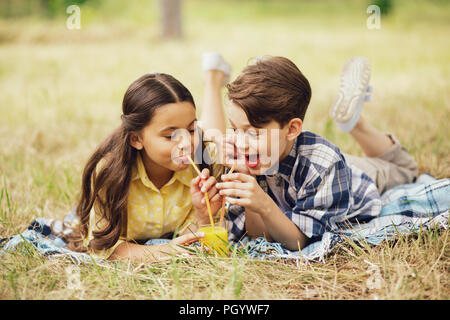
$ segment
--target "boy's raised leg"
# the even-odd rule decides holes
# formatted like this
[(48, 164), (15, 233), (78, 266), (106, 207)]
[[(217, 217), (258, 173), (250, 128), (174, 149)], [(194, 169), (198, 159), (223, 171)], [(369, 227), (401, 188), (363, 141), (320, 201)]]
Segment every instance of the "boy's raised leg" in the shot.
[(380, 131), (374, 127), (367, 121), (361, 117), (360, 117), (356, 125), (350, 132), (354, 139), (356, 140), (363, 150), (365, 155), (368, 157), (377, 157), (383, 154), (393, 146), (394, 142), (385, 133)]
[(369, 59), (356, 56), (349, 59), (344, 65), (341, 73), (340, 88), (338, 96), (330, 111), (330, 115), (341, 130), (350, 133), (360, 145), (367, 157), (376, 157), (384, 153), (393, 145), (393, 141), (384, 133), (378, 130), (360, 116), (364, 102), (369, 100), (372, 89), (369, 84), (371, 72)]
[(231, 72), (231, 66), (224, 60), (220, 54), (213, 52), (208, 52), (203, 54), (202, 59), (202, 67), (204, 75), (204, 90), (202, 112), (200, 119), (202, 123), (202, 128), (205, 132), (205, 136), (204, 139), (213, 140), (220, 134), (225, 134), (226, 130), (226, 126), (222, 100), (222, 88), (229, 80)]

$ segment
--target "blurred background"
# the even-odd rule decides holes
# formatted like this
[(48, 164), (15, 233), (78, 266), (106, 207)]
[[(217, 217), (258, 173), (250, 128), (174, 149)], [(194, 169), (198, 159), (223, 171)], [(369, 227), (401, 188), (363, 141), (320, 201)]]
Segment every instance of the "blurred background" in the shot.
[[(373, 100), (365, 105), (363, 115), (379, 129), (393, 132), (416, 158), (422, 171), (441, 177), (450, 177), (450, 145), (449, 138), (450, 103), (449, 50), (450, 28), (450, 1), (440, 0), (417, 1), (413, 0), (377, 1), (355, 0), (138, 0), (0, 0), (0, 168), (2, 196), (8, 192), (20, 206), (14, 211), (23, 214), (25, 226), (32, 216), (60, 216), (70, 210), (79, 192), (81, 171), (89, 155), (98, 143), (119, 124), (122, 99), (129, 84), (143, 74), (154, 71), (172, 74), (190, 89), (196, 100), (198, 112), (202, 110), (203, 81), (200, 55), (205, 51), (219, 51), (233, 67), (232, 80), (251, 58), (264, 54), (285, 56), (292, 60), (311, 82), (313, 96), (303, 127), (328, 138), (345, 152), (362, 155), (358, 146), (349, 136), (338, 131), (328, 116), (328, 111), (338, 91), (341, 67), (350, 56), (359, 55), (368, 57), (372, 65)], [(380, 7), (379, 28), (372, 28), (376, 17), (368, 8), (371, 4)], [(5, 232), (7, 220), (3, 220), (0, 232)]]

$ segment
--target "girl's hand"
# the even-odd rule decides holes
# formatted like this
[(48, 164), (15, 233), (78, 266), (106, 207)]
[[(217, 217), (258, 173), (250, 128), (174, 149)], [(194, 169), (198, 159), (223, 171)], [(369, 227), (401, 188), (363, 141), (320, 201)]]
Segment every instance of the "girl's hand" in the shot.
[(204, 237), (203, 231), (195, 234), (189, 233), (178, 237), (174, 239), (167, 244), (157, 245), (143, 245), (127, 242), (123, 242), (118, 245), (108, 260), (120, 260), (127, 259), (142, 262), (154, 262), (169, 259), (171, 255), (181, 255), (192, 254), (192, 252), (179, 246), (187, 246), (194, 242), (195, 242)]
[(192, 252), (181, 247), (179, 246), (187, 246), (195, 242), (204, 237), (204, 232), (194, 233), (190, 233), (177, 237), (170, 241), (170, 243), (166, 244), (160, 245), (159, 251), (162, 253), (170, 255), (175, 254), (175, 255), (179, 255), (192, 254)]
[(218, 211), (221, 207), (222, 202), (222, 198), (219, 194), (218, 190), (215, 185), (217, 181), (214, 177), (209, 176), (209, 169), (202, 169), (202, 175), (195, 178), (191, 181), (191, 193), (192, 201), (193, 205), (196, 210), (196, 214), (195, 219), (197, 223), (202, 224), (208, 224), (210, 223), (208, 211), (205, 198), (205, 192), (208, 192), (209, 200), (213, 217), (215, 216)]
[[(226, 182), (217, 183), (215, 187), (219, 189), (219, 194), (226, 197), (225, 200), (232, 204), (242, 206), (249, 210), (253, 211), (260, 214), (264, 213), (272, 207), (274, 202), (264, 191), (258, 184), (255, 178), (249, 175), (241, 173), (234, 173), (230, 174), (226, 174), (222, 175), (222, 180)], [(238, 198), (232, 198), (231, 196), (240, 197)]]

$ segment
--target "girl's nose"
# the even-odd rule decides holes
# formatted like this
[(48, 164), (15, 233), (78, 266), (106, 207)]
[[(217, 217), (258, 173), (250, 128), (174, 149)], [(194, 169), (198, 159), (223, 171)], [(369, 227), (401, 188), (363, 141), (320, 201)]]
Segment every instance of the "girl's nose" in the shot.
[(192, 147), (193, 142), (190, 135), (184, 135), (186, 134), (182, 135), (179, 141), (178, 145), (178, 149), (181, 150), (187, 151), (191, 150), (191, 145)]

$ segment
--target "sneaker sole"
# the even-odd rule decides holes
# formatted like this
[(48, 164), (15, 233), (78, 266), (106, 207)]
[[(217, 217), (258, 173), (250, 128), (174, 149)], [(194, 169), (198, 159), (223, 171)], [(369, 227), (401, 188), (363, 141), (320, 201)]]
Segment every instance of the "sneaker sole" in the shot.
[(330, 116), (338, 123), (344, 123), (354, 118), (356, 111), (360, 109), (365, 97), (365, 95), (368, 90), (370, 78), (370, 63), (368, 59), (364, 57), (351, 57), (344, 65), (341, 73), (340, 88), (337, 99), (330, 111)]

